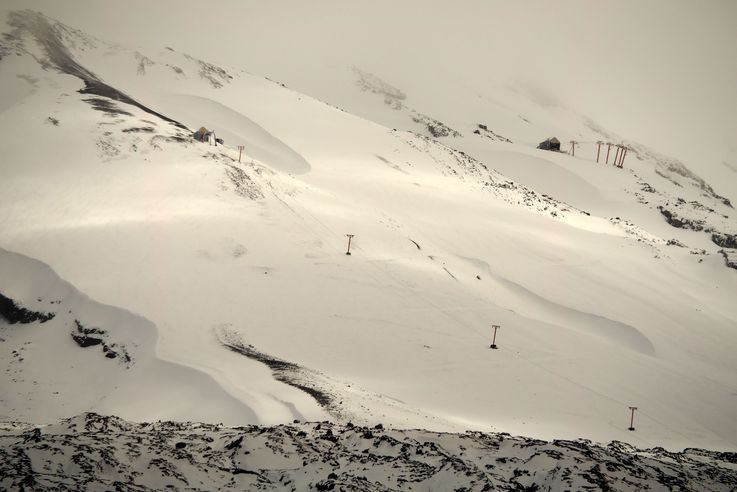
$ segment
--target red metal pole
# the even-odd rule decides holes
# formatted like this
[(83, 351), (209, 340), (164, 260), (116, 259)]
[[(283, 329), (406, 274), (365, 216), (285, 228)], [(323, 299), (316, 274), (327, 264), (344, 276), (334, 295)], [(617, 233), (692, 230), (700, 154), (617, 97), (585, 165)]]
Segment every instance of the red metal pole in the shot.
[(611, 143), (607, 143), (608, 149), (607, 147), (606, 164), (608, 164), (608, 161), (611, 147)]
[(618, 160), (620, 148), (620, 146), (616, 145), (617, 149), (615, 154), (613, 163), (616, 167)]
[(627, 153), (628, 149), (629, 148), (625, 147), (621, 156), (620, 161), (619, 167), (621, 168), (623, 167), (624, 159)]
[(493, 330), (493, 339), (490, 348), (495, 349), (497, 349), (497, 345), (495, 344), (495, 340), (497, 332), (497, 329), (501, 326), (497, 325), (492, 325)]
[(601, 142), (597, 142), (597, 163), (599, 163), (599, 159), (601, 147)]
[(346, 255), (351, 255), (350, 249), (351, 245), (351, 241), (354, 236), (353, 234), (347, 234), (348, 240), (349, 238), (348, 245)]
[(637, 407), (628, 407), (631, 411), (631, 419), (630, 426), (628, 429), (628, 430), (633, 431), (635, 430), (634, 425), (633, 427), (634, 417), (634, 413), (636, 409), (637, 411)]

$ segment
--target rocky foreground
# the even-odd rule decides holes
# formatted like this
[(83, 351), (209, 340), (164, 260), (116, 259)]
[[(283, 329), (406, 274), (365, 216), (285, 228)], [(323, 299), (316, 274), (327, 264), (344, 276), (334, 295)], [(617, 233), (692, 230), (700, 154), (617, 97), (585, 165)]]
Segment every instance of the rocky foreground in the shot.
[(87, 413), (44, 427), (11, 422), (0, 425), (0, 490), (119, 490), (123, 491), (162, 490), (348, 490), (371, 491), (404, 490), (505, 490), (513, 491), (646, 490), (722, 491), (737, 490), (737, 454), (690, 449), (674, 454), (660, 448), (640, 450), (616, 441), (605, 447), (585, 441), (543, 441), (500, 434), (473, 432), (454, 434), (415, 430), (391, 430), (330, 423), (300, 423), (270, 427), (251, 426), (231, 428), (210, 424), (173, 422), (131, 423), (118, 418)]

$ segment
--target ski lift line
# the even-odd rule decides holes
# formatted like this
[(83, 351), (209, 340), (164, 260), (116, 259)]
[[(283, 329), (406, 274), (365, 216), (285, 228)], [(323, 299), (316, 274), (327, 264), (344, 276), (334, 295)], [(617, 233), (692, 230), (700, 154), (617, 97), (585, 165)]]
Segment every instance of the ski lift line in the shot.
[(449, 338), (455, 338), (456, 334), (429, 329), (404, 323), (400, 323), (374, 318), (352, 316), (336, 315), (335, 317), (349, 321), (367, 321), (373, 323), (393, 326), (397, 326), (403, 329), (406, 329), (421, 333), (430, 333)]
[[(305, 224), (305, 219), (297, 210), (276, 194), (276, 192), (272, 190), (272, 195), (286, 208), (291, 212), (302, 220), (297, 221), (300, 228), (319, 241), (322, 241), (323, 238)], [(332, 247), (329, 243), (328, 245), (334, 252), (338, 252), (337, 248)], [(303, 212), (305, 212), (303, 208)]]
[[(312, 218), (312, 220), (329, 233), (330, 237), (341, 237), (321, 220), (316, 217), (308, 210), (303, 208), (303, 211)], [(380, 274), (385, 277), (388, 275), (397, 283), (402, 284), (392, 274), (387, 271), (381, 271), (376, 262), (365, 262), (375, 269)], [(398, 295), (406, 301), (410, 300), (402, 289), (398, 289)], [(371, 275), (372, 279), (378, 284), (381, 284), (381, 278)], [(317, 236), (315, 232), (311, 230), (311, 233)], [(339, 253), (343, 254), (342, 247)], [(332, 248), (337, 252), (338, 252), (337, 248)], [(423, 299), (426, 303), (428, 302)], [(360, 247), (355, 249), (360, 249)]]
[[(517, 357), (545, 372), (553, 376), (564, 380), (587, 391), (624, 407), (629, 406), (625, 402), (600, 392), (581, 383), (574, 381), (568, 377), (551, 370), (533, 361), (529, 358), (522, 355), (524, 348), (512, 342), (505, 342), (505, 346), (509, 347), (516, 351)], [(678, 435), (688, 442), (695, 446), (697, 445), (687, 436), (668, 425), (661, 422), (654, 416), (645, 411), (640, 411), (641, 415), (650, 420), (657, 423), (662, 427), (674, 434)], [(466, 324), (450, 315), (448, 312), (440, 308), (433, 306), (442, 313), (464, 327), (468, 327)], [(652, 446), (656, 446), (658, 444), (639, 436), (640, 440)], [(482, 339), (487, 340), (486, 336), (472, 328)], [(431, 304), (431, 302), (425, 301)]]
[[(334, 231), (323, 222), (316, 217), (308, 210), (303, 207), (300, 207), (302, 212), (309, 216), (311, 219), (328, 232), (331, 237), (337, 235)], [(301, 227), (317, 239), (321, 239), (320, 235), (303, 223), (299, 223)], [(297, 212), (282, 199), (274, 193), (275, 197), (293, 212), (299, 216)], [(377, 276), (369, 274), (374, 282), (378, 285), (382, 284), (382, 279)], [(429, 332), (444, 336), (453, 336), (453, 334), (434, 330)], [(404, 298), (405, 301), (409, 302), (410, 300), (404, 293), (402, 289), (397, 290), (399, 296)], [(340, 250), (336, 247), (332, 247), (332, 243), (328, 246), (337, 254), (344, 254), (342, 248)], [(375, 262), (367, 262), (376, 268)], [(390, 275), (396, 284), (397, 279), (391, 275)], [(418, 328), (417, 330), (428, 332), (427, 330)], [(383, 272), (385, 277), (387, 272)]]
[[(479, 339), (485, 340), (489, 337), (481, 330), (470, 326), (461, 320), (449, 314), (454, 311), (484, 311), (496, 309), (491, 307), (476, 307), (472, 308), (468, 307), (445, 307), (439, 306), (418, 293), (411, 293), (413, 298), (429, 306), (431, 310), (438, 312), (463, 327), (470, 330), (478, 335)], [(374, 262), (366, 262), (376, 269), (379, 274), (384, 277), (389, 276), (396, 283), (402, 284), (393, 273), (387, 268), (382, 268)], [(332, 236), (339, 237), (333, 230), (322, 221), (313, 215), (309, 210), (302, 208), (302, 211), (309, 216)], [(398, 289), (397, 294), (408, 302), (410, 299), (402, 289)], [(307, 230), (318, 239), (320, 239), (319, 235), (302, 223), (302, 227)], [(371, 275), (377, 285), (381, 284), (381, 278)], [(334, 252), (343, 254), (343, 249), (334, 247)], [(506, 342), (504, 344), (514, 348), (514, 345)], [(405, 308), (408, 309), (417, 310), (423, 308)], [(440, 334), (447, 334), (443, 332), (433, 332)]]
[[(411, 292), (410, 290), (411, 295), (422, 303), (429, 305), (430, 309), (436, 311), (455, 322), (457, 324), (476, 333), (480, 339), (486, 340), (487, 336), (482, 332), (474, 327), (471, 327), (464, 322), (453, 316), (448, 312), (425, 297), (416, 292)], [(389, 276), (395, 283), (400, 284), (402, 283), (390, 270), (385, 267), (381, 269), (377, 262), (369, 261), (368, 263), (380, 273), (384, 276)], [(399, 296), (408, 302), (409, 298), (402, 289), (398, 290)], [(374, 279), (378, 284), (379, 280), (374, 276)], [(329, 230), (329, 228), (323, 224), (324, 227)], [(321, 223), (317, 218), (316, 220)]]
[[(575, 140), (576, 144), (597, 144), (601, 142), (604, 145), (608, 144), (606, 143), (610, 143), (613, 145), (617, 145), (616, 143), (602, 140), (592, 141), (585, 141)], [(624, 143), (620, 143), (621, 145), (625, 145)]]
[[(318, 225), (328, 233), (330, 237), (341, 237), (321, 220), (316, 217), (308, 210), (301, 206), (302, 211), (307, 215)], [(382, 272), (374, 262), (365, 262), (376, 269), (377, 273), (381, 275), (385, 278), (388, 274), (394, 281), (394, 283), (401, 283), (392, 275), (386, 271)], [(409, 303), (410, 299), (404, 291), (403, 289), (398, 289), (396, 294), (406, 302)], [(379, 286), (382, 282), (382, 278), (373, 274), (369, 273), (373, 281)], [(308, 231), (318, 239), (320, 239), (319, 235), (314, 231), (307, 228), (307, 226), (303, 225), (304, 228), (310, 230)], [(339, 250), (331, 245), (331, 247), (335, 253), (344, 254), (342, 248)], [(421, 299), (426, 303), (429, 301)]]
[[(403, 289), (398, 289), (396, 294), (409, 304), (411, 304), (409, 295), (427, 305), (429, 303), (430, 308), (449, 318), (466, 329), (469, 326), (455, 318), (441, 309), (432, 302), (416, 293), (411, 293), (408, 295)], [(385, 268), (382, 269), (376, 262), (370, 261), (366, 263), (376, 270), (378, 274), (385, 278), (388, 276), (393, 280), (395, 284), (401, 284), (402, 282), (389, 270)], [(314, 220), (333, 235), (336, 235), (328, 226), (318, 219), (307, 210), (307, 214), (311, 216)], [(373, 280), (379, 285), (381, 282), (381, 278), (371, 274)], [(486, 337), (477, 330), (472, 328), (472, 329), (480, 338), (485, 339)]]
[[(660, 421), (655, 417), (647, 412), (642, 411), (642, 409), (638, 407), (637, 411), (639, 415), (643, 416), (652, 421), (657, 423), (661, 426), (668, 430), (672, 433), (677, 435), (684, 439), (686, 442), (690, 443), (692, 447), (699, 447), (699, 445), (693, 441), (692, 441), (690, 437), (684, 434), (678, 430)], [(640, 419), (643, 417), (639, 417)]]
[[(626, 403), (613, 397), (600, 392), (581, 383), (574, 381), (568, 377), (551, 370), (541, 365), (522, 355), (523, 348), (513, 343), (508, 342), (504, 345), (517, 350), (516, 355), (519, 358), (547, 373), (564, 380), (589, 392), (618, 404), (624, 407), (628, 407), (631, 403)], [(685, 441), (689, 443), (694, 447), (699, 446), (691, 440), (691, 438), (661, 421), (654, 416), (638, 408), (638, 413), (644, 416), (672, 433), (682, 437)], [(657, 445), (644, 438), (640, 438), (652, 446)]]
[[(302, 211), (329, 234), (329, 237), (338, 237), (340, 236), (322, 221), (316, 217), (308, 210), (303, 207), (300, 207)], [(319, 234), (302, 222), (300, 226), (312, 235), (318, 240), (322, 239)], [(382, 279), (375, 275), (369, 272), (367, 272), (377, 285), (381, 285)], [(332, 249), (335, 254), (344, 254), (343, 250), (332, 246), (332, 243), (328, 243), (328, 247)], [(411, 301), (406, 296), (402, 289), (398, 289), (398, 295), (403, 298), (407, 302)], [(277, 197), (282, 203), (295, 213), (297, 212), (285, 202), (281, 198)], [(452, 334), (436, 331), (432, 332), (444, 336), (452, 336)], [(377, 267), (373, 262), (366, 262), (376, 269)], [(392, 277), (396, 284), (396, 278)], [(387, 275), (384, 272), (384, 277)]]
[[(522, 355), (524, 348), (512, 342), (505, 342), (505, 346), (515, 350), (517, 357), (540, 370), (565, 381), (586, 391), (624, 407), (628, 406), (629, 404), (573, 380), (568, 377), (551, 370)], [(430, 306), (431, 309), (450, 319), (460, 326), (477, 335), (479, 339), (485, 340), (489, 338), (479, 330), (469, 325), (450, 314), (453, 310), (439, 306), (418, 293), (413, 293), (413, 297)], [(677, 435), (694, 446), (697, 446), (689, 437), (668, 425), (661, 422), (654, 416), (645, 411), (639, 410), (640, 415), (658, 424), (672, 433)], [(333, 230), (303, 207), (303, 211), (332, 236), (339, 237)], [(397, 279), (387, 268), (382, 269), (374, 262), (367, 262), (383, 276), (389, 276), (397, 283)], [(452, 334), (418, 328), (418, 331), (428, 332), (446, 336), (453, 336)], [(317, 239), (321, 239), (317, 233), (305, 225), (300, 225)], [(656, 444), (638, 434), (640, 440), (654, 447)], [(397, 293), (406, 300), (410, 299), (400, 288)], [(381, 279), (371, 274), (375, 283), (380, 284)], [(343, 254), (342, 248), (331, 248), (337, 253)], [(478, 311), (494, 309), (479, 307), (472, 310)], [(456, 312), (465, 308), (454, 308)], [(280, 199), (287, 207), (286, 202)]]
[(583, 384), (573, 380), (567, 376), (561, 374), (543, 366), (527, 357), (522, 354), (525, 347), (521, 347), (513, 342), (507, 342), (505, 345), (511, 349), (516, 351), (515, 353), (518, 358), (528, 363), (549, 374), (566, 381), (587, 391), (614, 402), (627, 407), (629, 403), (626, 403), (613, 397), (600, 392)]
[[(428, 306), (428, 308), (405, 308), (405, 310), (425, 310), (429, 309), (438, 313), (453, 321), (456, 324), (474, 333), (482, 340), (487, 340), (488, 336), (480, 329), (469, 325), (451, 314), (451, 312), (458, 311), (487, 311), (496, 310), (496, 308), (479, 306), (475, 307), (445, 307), (437, 305), (425, 297), (416, 292), (412, 292), (408, 295), (403, 289), (397, 289), (397, 295), (407, 302), (407, 304), (415, 304), (411, 300), (416, 300)], [(397, 285), (402, 283), (385, 265), (382, 269), (376, 262), (370, 261), (365, 263), (367, 263), (377, 270), (381, 277), (375, 275), (369, 274), (374, 282), (379, 286), (388, 275)], [(332, 236), (339, 237), (334, 231), (322, 221), (316, 217), (308, 210), (300, 207), (303, 212)], [(317, 233), (303, 223), (299, 225), (317, 239), (321, 239)], [(335, 253), (343, 254), (343, 250), (328, 244)], [(432, 331), (432, 333), (439, 334), (445, 336), (447, 332)], [(277, 197), (280, 201), (284, 202), (281, 198)], [(296, 213), (290, 206), (289, 209)]]
[[(518, 358), (539, 369), (553, 376), (564, 380), (571, 384), (624, 407), (630, 406), (629, 404), (573, 380), (568, 377), (551, 370), (522, 355), (524, 348), (512, 342), (505, 342), (505, 346), (515, 350)], [(452, 310), (440, 307), (418, 293), (414, 293), (413, 297), (429, 305), (431, 309), (438, 312), (453, 321), (458, 325), (478, 335), (479, 339), (487, 340), (487, 336), (477, 329), (449, 314), (454, 311), (469, 310), (479, 311), (494, 309), (481, 307), (473, 308), (456, 308)], [(660, 426), (677, 435), (694, 446), (697, 446), (689, 437), (668, 425), (661, 422), (654, 416), (640, 409), (639, 414), (652, 421), (657, 422)], [(334, 231), (310, 212), (303, 208), (302, 210), (324, 229), (329, 232), (331, 237), (339, 237)], [(367, 262), (380, 273), (390, 277), (397, 283), (397, 278), (385, 267), (382, 272), (376, 262)], [(320, 240), (320, 235), (304, 224), (299, 225)], [(418, 331), (429, 332), (445, 336), (454, 336), (448, 333), (428, 330), (417, 328)], [(652, 446), (657, 445), (644, 437), (638, 436), (640, 440), (645, 442)], [(296, 213), (291, 207), (274, 193), (275, 197), (291, 210)], [(409, 300), (403, 291), (399, 288), (398, 295)], [(333, 247), (334, 252), (342, 254), (342, 249)], [(380, 285), (380, 279), (372, 275), (374, 281)]]
[[(431, 309), (448, 318), (464, 328), (469, 329), (477, 334), (480, 338), (485, 340), (488, 338), (475, 327), (471, 327), (464, 322), (453, 316), (448, 312), (442, 309), (431, 301), (418, 293), (413, 293), (414, 297), (424, 303), (430, 305)], [(398, 281), (394, 275), (389, 270), (385, 268), (383, 274), (392, 278), (396, 282)], [(373, 266), (378, 269), (378, 265), (374, 264)]]
[[(412, 300), (420, 301), (422, 303), (428, 305), (431, 310), (445, 316), (465, 328), (469, 328), (466, 324), (449, 314), (425, 297), (416, 292), (409, 291), (409, 294), (400, 289), (399, 294), (404, 300), (408, 302)], [(400, 282), (391, 271), (385, 267), (384, 267), (382, 271), (380, 266), (374, 262), (370, 262), (371, 266), (378, 270), (384, 277), (388, 276), (396, 283)], [(473, 329), (481, 338), (486, 338), (476, 330)], [(410, 294), (413, 299), (410, 299)]]
[[(423, 296), (417, 292), (413, 292), (412, 294), (414, 298), (425, 304), (429, 305), (432, 310), (448, 318), (468, 331), (469, 330), (477, 335), (480, 340), (488, 340), (488, 336), (482, 331), (474, 326), (470, 326), (463, 321), (451, 315), (452, 310), (440, 307), (432, 301)], [(388, 275), (390, 277), (396, 282), (398, 281), (394, 275), (390, 270), (384, 268), (384, 275)], [(372, 265), (378, 269), (380, 265)], [(463, 309), (459, 308), (454, 311), (460, 311)]]
[(512, 342), (508, 342), (504, 345), (515, 351), (517, 357), (545, 372), (566, 381), (587, 391), (626, 407), (628, 403), (622, 401), (593, 389), (566, 376), (552, 370), (542, 365), (523, 355), (522, 356), (524, 348)]
[[(322, 221), (316, 217), (305, 207), (301, 207), (301, 210), (328, 233), (328, 237), (334, 237), (338, 238), (343, 236), (343, 234), (338, 234), (329, 227)], [(343, 248), (332, 247), (332, 243), (328, 243), (332, 250), (336, 252), (344, 253)], [(323, 238), (318, 235), (315, 231), (309, 230), (317, 239), (322, 240)], [(304, 225), (305, 229), (308, 226)]]
[[(277, 195), (272, 189), (271, 193), (275, 198), (293, 213), (303, 220), (299, 221), (299, 227), (300, 227), (316, 239), (322, 242), (325, 236), (321, 236), (306, 224), (303, 216), (294, 209), (296, 208), (289, 204), (282, 198)], [(328, 237), (339, 237), (330, 229), (305, 208), (303, 207), (299, 207), (302, 212), (323, 227), (329, 233)], [(342, 247), (339, 251), (338, 247), (333, 246), (331, 242), (325, 242), (326, 245), (336, 253), (343, 252)]]

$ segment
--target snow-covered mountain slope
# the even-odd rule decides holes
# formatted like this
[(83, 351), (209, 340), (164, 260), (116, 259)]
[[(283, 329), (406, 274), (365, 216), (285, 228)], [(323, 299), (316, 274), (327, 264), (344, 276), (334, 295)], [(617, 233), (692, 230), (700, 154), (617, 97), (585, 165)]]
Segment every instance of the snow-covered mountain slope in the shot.
[(5, 385), (2, 397), (3, 408), (16, 415), (27, 415), (30, 420), (43, 420), (55, 415), (59, 417), (85, 409), (94, 408), (138, 419), (151, 418), (159, 408), (159, 415), (179, 415), (180, 419), (198, 415), (204, 420), (218, 420), (224, 415), (237, 422), (242, 415), (252, 415), (247, 407), (221, 389), (213, 379), (196, 370), (159, 360), (155, 357), (156, 329), (149, 321), (123, 310), (94, 302), (60, 279), (45, 265), (25, 257), (1, 250), (0, 258), (2, 315), (5, 319), (2, 325), (1, 358), (5, 364)]
[[(11, 309), (57, 314), (47, 323), (2, 324), (3, 364), (14, 376), (3, 381), (0, 419), (44, 422), (88, 409), (116, 413), (132, 419), (168, 418), (270, 424), (325, 418), (441, 430), (492, 429), (547, 438), (617, 439), (645, 446), (736, 448), (737, 361), (737, 271), (724, 266), (733, 251), (737, 220), (728, 201), (679, 163), (633, 143), (623, 169), (593, 162), (593, 144), (582, 143), (575, 156), (537, 150), (533, 144), (554, 134), (583, 142), (616, 138), (584, 118), (500, 92), (505, 106), (480, 103), (475, 112), (428, 105), (362, 69), (346, 68), (345, 95), (315, 94), (327, 103), (239, 69), (222, 68), (170, 49), (145, 54), (103, 42), (32, 11), (8, 13), (0, 54), (0, 129), (4, 155), (0, 172), (0, 290)], [(112, 343), (138, 346), (129, 369), (106, 359), (98, 346), (83, 348), (74, 342), (75, 322), (106, 331)], [(79, 359), (117, 383), (87, 385), (53, 370)], [(226, 141), (217, 147), (192, 140), (191, 131), (205, 125)], [(638, 407), (635, 432), (628, 432), (630, 405)], [(492, 324), (501, 325), (495, 350), (489, 350)], [(13, 353), (23, 347), (34, 354), (32, 365)], [(64, 293), (47, 295), (48, 284), (66, 285)], [(350, 256), (346, 255), (347, 234), (355, 234)], [(155, 397), (135, 392), (142, 381)], [(182, 389), (168, 385), (171, 379), (188, 383)], [(238, 145), (246, 146), (240, 163)]]
[(728, 491), (737, 486), (737, 466), (734, 453), (719, 453), (689, 449), (682, 453), (671, 453), (660, 448), (639, 450), (618, 441), (603, 447), (584, 441), (546, 441), (477, 432), (450, 434), (419, 430), (388, 430), (378, 427), (299, 422), (267, 428), (254, 426), (230, 428), (215, 424), (160, 422), (135, 424), (113, 417), (87, 413), (44, 427), (5, 422), (0, 429), (0, 485), (8, 489), (57, 490), (165, 490), (349, 490), (372, 491), (413, 490), (607, 490), (628, 491), (655, 490)]

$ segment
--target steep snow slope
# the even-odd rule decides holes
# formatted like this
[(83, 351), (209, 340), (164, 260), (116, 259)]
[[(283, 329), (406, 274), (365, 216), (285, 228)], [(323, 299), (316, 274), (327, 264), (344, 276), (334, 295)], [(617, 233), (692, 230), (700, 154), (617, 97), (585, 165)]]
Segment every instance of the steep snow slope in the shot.
[[(198, 414), (199, 401), (225, 399), (220, 387), (244, 405), (217, 413), (220, 421), (267, 424), (326, 417), (440, 429), (494, 429), (534, 436), (625, 440), (644, 445), (736, 448), (737, 428), (734, 418), (737, 334), (736, 272), (726, 267), (709, 233), (670, 226), (657, 206), (716, 233), (735, 233), (733, 210), (702, 181), (646, 148), (636, 147), (623, 169), (532, 148), (533, 135), (549, 136), (555, 127), (537, 121), (561, 121), (551, 110), (527, 103), (518, 124), (505, 127), (431, 113), (392, 89), (372, 90), (385, 82), (359, 69), (346, 93), (357, 92), (358, 117), (260, 77), (215, 66), (169, 49), (151, 56), (107, 44), (32, 12), (11, 13), (1, 59), (0, 127), (5, 155), (0, 172), (0, 247), (41, 260), (96, 302), (119, 306), (149, 320), (159, 332), (156, 357), (203, 394), (178, 392), (181, 403), (173, 408), (142, 397), (133, 410), (66, 402), (85, 390), (91, 398), (107, 398), (108, 386), (76, 387), (65, 396), (53, 397), (54, 374), (34, 374), (44, 390), (31, 390), (28, 364), (15, 366), (17, 381), (3, 381), (3, 392), (45, 399), (47, 406), (1, 404), (5, 419), (45, 421), (89, 408), (116, 412), (131, 418), (212, 418)], [(31, 281), (21, 297), (10, 292), (25, 270), (3, 270), (2, 294), (33, 310), (44, 284)], [(2, 327), (8, 354), (29, 340), (34, 346), (50, 343), (22, 332), (47, 328), (39, 322)], [(55, 320), (63, 361), (90, 352), (72, 344), (73, 318)], [(186, 129), (213, 127), (227, 145), (214, 147), (192, 141)], [(114, 373), (132, 389), (145, 376), (143, 368)], [(501, 324), (497, 351), (489, 350), (491, 324)], [(638, 406), (635, 433), (628, 432), (628, 405)], [(147, 323), (139, 345), (150, 345), (155, 329)], [(572, 131), (582, 131), (588, 123), (569, 114)], [(346, 233), (356, 234), (351, 256), (345, 255)], [(4, 252), (3, 265), (15, 265), (14, 256)], [(604, 134), (589, 123), (589, 139)], [(235, 145), (247, 146), (241, 164)]]
[[(216, 381), (195, 370), (158, 360), (155, 356), (156, 329), (149, 321), (120, 309), (95, 303), (58, 278), (46, 265), (22, 256), (0, 249), (0, 290), (3, 294), (3, 317), (0, 326), (2, 331), (1, 358), (5, 363), (5, 385), (2, 397), (3, 410), (12, 415), (26, 415), (33, 420), (42, 420), (92, 408), (140, 419), (165, 415), (185, 419), (226, 420), (238, 423), (243, 418), (256, 418), (248, 408), (221, 389)], [(24, 319), (13, 319), (14, 310), (8, 298), (24, 307)]]

